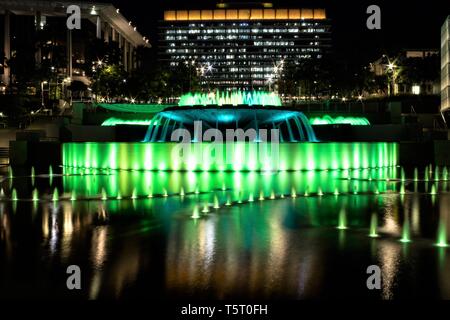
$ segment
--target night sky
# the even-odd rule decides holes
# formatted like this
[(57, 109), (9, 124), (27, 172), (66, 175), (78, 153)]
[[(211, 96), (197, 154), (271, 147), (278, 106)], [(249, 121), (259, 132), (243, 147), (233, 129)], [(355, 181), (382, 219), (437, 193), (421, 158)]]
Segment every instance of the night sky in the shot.
[[(384, 53), (390, 54), (402, 49), (432, 48), (439, 49), (440, 45), (440, 28), (444, 21), (446, 16), (450, 14), (450, 1), (442, 0), (431, 0), (425, 1), (409, 0), (362, 0), (358, 1), (338, 0), (273, 0), (275, 7), (322, 7), (327, 9), (328, 17), (332, 19), (333, 33), (333, 50), (337, 57), (362, 62), (372, 61)], [(156, 31), (157, 21), (162, 19), (164, 9), (193, 8), (193, 9), (214, 8), (217, 1), (211, 0), (149, 0), (145, 1), (139, 0), (111, 0), (126, 17), (136, 23), (139, 31), (151, 39), (152, 43), (156, 44), (157, 35)], [(373, 3), (381, 6), (382, 20), (382, 28), (379, 32), (366, 29), (366, 8)]]

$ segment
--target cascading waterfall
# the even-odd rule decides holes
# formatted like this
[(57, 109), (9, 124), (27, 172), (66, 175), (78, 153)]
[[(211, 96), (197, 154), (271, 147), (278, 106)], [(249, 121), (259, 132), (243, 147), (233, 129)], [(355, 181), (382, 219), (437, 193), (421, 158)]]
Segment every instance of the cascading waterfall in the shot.
[[(144, 138), (143, 142), (170, 142), (173, 134), (176, 130), (182, 128), (187, 129), (190, 133), (191, 139), (198, 138), (198, 133), (202, 136), (209, 129), (216, 129), (221, 132), (223, 137), (226, 138), (226, 130), (230, 129), (255, 130), (256, 134), (254, 142), (261, 142), (261, 129), (265, 129), (268, 136), (272, 134), (272, 130), (278, 130), (280, 142), (316, 142), (317, 140), (313, 129), (309, 122), (308, 118), (301, 112), (290, 110), (282, 109), (249, 107), (229, 108), (225, 107), (217, 108), (204, 108), (200, 107), (184, 108), (179, 108), (175, 107), (162, 111), (155, 116), (153, 123), (149, 125), (148, 129)], [(196, 124), (201, 123), (200, 132), (195, 132)]]

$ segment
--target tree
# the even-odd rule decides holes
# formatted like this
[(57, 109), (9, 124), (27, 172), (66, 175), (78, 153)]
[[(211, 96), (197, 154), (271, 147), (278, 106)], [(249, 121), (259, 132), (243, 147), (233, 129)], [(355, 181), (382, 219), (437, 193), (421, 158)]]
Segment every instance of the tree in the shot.
[(124, 70), (122, 66), (116, 65), (103, 65), (97, 68), (93, 79), (92, 86), (92, 90), (96, 95), (100, 95), (108, 99), (122, 96), (124, 94), (124, 90), (127, 77), (127, 74)]
[(173, 94), (177, 95), (181, 95), (188, 92), (196, 91), (200, 90), (200, 81), (197, 69), (195, 66), (190, 63), (180, 63), (175, 67), (171, 69), (170, 68), (168, 82), (169, 87), (173, 88)]
[(323, 59), (305, 59), (298, 62), (287, 62), (278, 81), (277, 82), (280, 93), (288, 95), (299, 95), (308, 97), (311, 99), (313, 97), (317, 98), (330, 95), (331, 77), (331, 65), (330, 61)]

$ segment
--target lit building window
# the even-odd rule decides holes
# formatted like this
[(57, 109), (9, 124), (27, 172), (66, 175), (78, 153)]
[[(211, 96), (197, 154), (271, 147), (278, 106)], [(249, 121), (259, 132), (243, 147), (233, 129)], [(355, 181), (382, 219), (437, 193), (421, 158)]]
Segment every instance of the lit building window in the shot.
[(412, 94), (416, 95), (420, 95), (421, 89), (422, 88), (418, 85), (413, 85), (412, 88)]

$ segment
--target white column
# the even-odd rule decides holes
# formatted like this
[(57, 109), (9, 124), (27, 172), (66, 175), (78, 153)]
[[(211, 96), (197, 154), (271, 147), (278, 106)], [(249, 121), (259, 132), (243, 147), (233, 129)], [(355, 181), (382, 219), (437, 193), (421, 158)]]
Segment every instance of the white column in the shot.
[(122, 48), (123, 42), (123, 38), (121, 34), (119, 32), (118, 34), (119, 48)]
[(124, 39), (123, 56), (123, 63), (125, 71), (128, 71), (128, 43), (126, 39)]
[(116, 30), (112, 27), (111, 26), (111, 31), (112, 41), (115, 42), (117, 41), (116, 34)]
[(105, 22), (104, 27), (104, 42), (109, 43), (109, 34), (110, 28), (107, 22), (106, 24)]
[(96, 27), (96, 35), (97, 39), (101, 39), (101, 20), (99, 16), (97, 16)]
[(128, 71), (130, 71), (130, 73), (133, 69), (134, 51), (134, 47), (130, 42), (129, 45), (129, 54)]
[[(11, 58), (10, 34), (10, 15), (9, 11), (5, 11), (4, 18), (4, 49), (5, 59), (8, 60)], [(10, 70), (9, 66), (5, 67), (4, 66), (3, 82), (5, 85), (9, 85), (10, 81)]]

